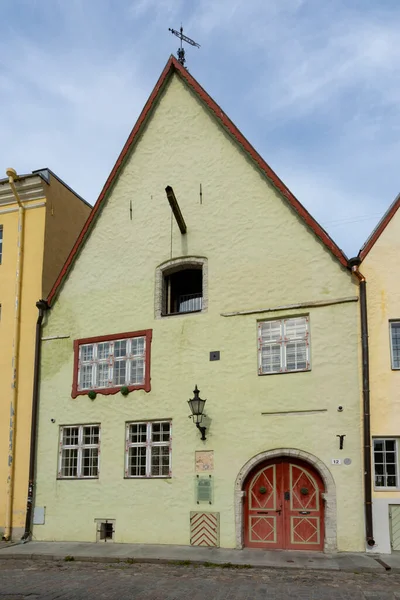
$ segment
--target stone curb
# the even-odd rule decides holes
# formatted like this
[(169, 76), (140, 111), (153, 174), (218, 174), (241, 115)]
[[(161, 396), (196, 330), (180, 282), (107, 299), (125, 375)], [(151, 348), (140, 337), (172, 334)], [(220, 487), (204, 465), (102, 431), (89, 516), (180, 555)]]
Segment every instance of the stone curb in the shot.
[[(296, 570), (326, 572), (366, 573), (377, 574), (400, 574), (400, 568), (394, 567), (387, 571), (382, 565), (381, 569), (364, 566), (355, 566), (331, 567), (290, 564), (285, 565), (269, 564), (257, 564), (234, 562), (227, 562), (215, 560), (211, 561), (200, 559), (195, 559), (186, 561), (181, 559), (152, 558), (148, 557), (120, 557), (65, 555), (40, 554), (36, 553), (28, 554), (19, 554), (10, 553), (4, 554), (0, 552), (0, 559), (27, 560), (45, 560), (50, 561), (73, 562), (107, 563), (148, 564), (170, 564), (176, 566), (200, 566), (221, 567), (229, 564), (234, 568), (246, 570), (246, 568), (259, 569), (286, 570)], [(72, 560), (66, 560), (68, 556)]]

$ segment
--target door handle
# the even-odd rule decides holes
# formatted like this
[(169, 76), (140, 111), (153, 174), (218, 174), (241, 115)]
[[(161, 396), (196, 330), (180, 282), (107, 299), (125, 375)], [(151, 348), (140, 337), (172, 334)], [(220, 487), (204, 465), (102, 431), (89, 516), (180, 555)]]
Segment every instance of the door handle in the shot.
[(310, 511), (299, 511), (299, 514), (309, 514), (312, 512)]
[(269, 514), (268, 511), (257, 511), (257, 514)]

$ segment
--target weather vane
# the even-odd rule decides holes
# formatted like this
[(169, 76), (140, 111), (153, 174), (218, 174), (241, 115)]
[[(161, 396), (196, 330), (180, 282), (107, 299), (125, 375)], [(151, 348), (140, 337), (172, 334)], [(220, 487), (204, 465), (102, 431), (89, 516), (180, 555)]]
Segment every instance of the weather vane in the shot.
[(175, 35), (180, 39), (180, 49), (179, 47), (177, 52), (178, 58), (178, 60), (183, 67), (186, 61), (185, 56), (185, 51), (182, 45), (183, 41), (188, 43), (193, 46), (200, 48), (200, 45), (190, 38), (184, 35), (183, 34), (183, 27), (181, 26), (179, 31), (177, 31), (169, 27), (169, 31)]

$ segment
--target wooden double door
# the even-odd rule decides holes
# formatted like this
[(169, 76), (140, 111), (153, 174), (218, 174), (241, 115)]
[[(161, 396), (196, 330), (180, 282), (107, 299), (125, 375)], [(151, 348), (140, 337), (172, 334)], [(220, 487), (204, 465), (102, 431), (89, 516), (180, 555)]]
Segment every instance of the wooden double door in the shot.
[(244, 521), (245, 546), (254, 548), (273, 549), (323, 550), (324, 542), (324, 511), (322, 495), (324, 488), (320, 475), (309, 465), (301, 461), (289, 458), (282, 458), (259, 465), (248, 477), (245, 484)]

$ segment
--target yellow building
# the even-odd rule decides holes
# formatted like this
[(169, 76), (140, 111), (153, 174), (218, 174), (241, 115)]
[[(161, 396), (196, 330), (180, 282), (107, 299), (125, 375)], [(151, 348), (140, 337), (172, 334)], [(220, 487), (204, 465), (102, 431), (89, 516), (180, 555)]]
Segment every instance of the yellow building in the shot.
[(400, 244), (400, 196), (398, 196), (386, 213), (361, 250), (359, 255), (362, 260), (360, 268), (367, 282), (370, 373), (372, 451), (373, 473), (373, 484), (372, 497), (375, 546), (374, 551), (389, 553), (393, 550), (400, 550), (400, 287), (399, 266)]
[(92, 208), (47, 168), (19, 177), (13, 169), (7, 169), (7, 178), (0, 180), (0, 397), (0, 532), (4, 539), (18, 538), (24, 533), (27, 502), (31, 431), (31, 420), (37, 310), (35, 304), (41, 297), (45, 299)]
[[(344, 255), (187, 70), (171, 57), (130, 135), (81, 235), (48, 298), (51, 308), (43, 329), (36, 500), (33, 533), (36, 540), (102, 541), (258, 547), (264, 549), (363, 550), (365, 546), (363, 504), (360, 397), (358, 284)], [(201, 398), (207, 398), (203, 417)], [(197, 430), (188, 416), (192, 410)]]

